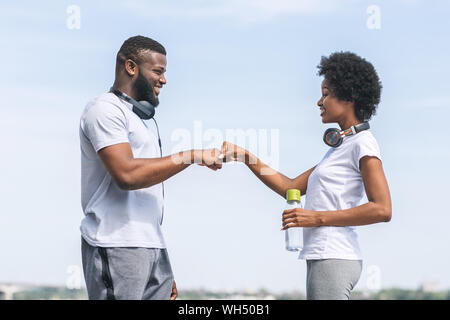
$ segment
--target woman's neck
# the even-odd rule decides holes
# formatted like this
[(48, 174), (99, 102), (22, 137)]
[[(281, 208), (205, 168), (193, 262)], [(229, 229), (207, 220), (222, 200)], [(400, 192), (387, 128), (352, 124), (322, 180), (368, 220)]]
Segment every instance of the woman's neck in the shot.
[(345, 119), (341, 121), (338, 122), (339, 126), (340, 126), (341, 130), (346, 130), (353, 126), (358, 124), (362, 122), (361, 121), (355, 117), (354, 119), (353, 117), (351, 118)]

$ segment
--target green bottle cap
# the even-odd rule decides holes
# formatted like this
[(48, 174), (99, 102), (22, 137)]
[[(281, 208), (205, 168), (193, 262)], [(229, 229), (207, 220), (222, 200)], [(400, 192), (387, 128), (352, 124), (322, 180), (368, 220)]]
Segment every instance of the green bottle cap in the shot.
[(288, 189), (286, 193), (286, 197), (287, 201), (301, 201), (301, 194), (300, 190), (296, 189)]

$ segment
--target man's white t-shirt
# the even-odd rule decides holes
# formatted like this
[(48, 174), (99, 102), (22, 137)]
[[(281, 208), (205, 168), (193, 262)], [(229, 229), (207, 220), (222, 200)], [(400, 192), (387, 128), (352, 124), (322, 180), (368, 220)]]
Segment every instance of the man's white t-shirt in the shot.
[(105, 93), (89, 102), (81, 115), (79, 132), (81, 152), (81, 202), (83, 211), (85, 215), (80, 228), (83, 237), (90, 245), (104, 247), (129, 247), (166, 248), (160, 226), (163, 205), (162, 184), (158, 184), (147, 188), (129, 191), (120, 189), (109, 174), (97, 153), (102, 148), (121, 143), (129, 143), (133, 154), (134, 158), (160, 158), (160, 152), (157, 135), (145, 125), (143, 121), (132, 111), (132, 105), (111, 93)]
[[(332, 211), (348, 209), (359, 205), (364, 196), (365, 191), (359, 165), (360, 159), (365, 156), (374, 156), (381, 160), (379, 148), (376, 140), (368, 129), (359, 133), (345, 137), (343, 142), (338, 148), (331, 148), (309, 176), (305, 202), (305, 209), (319, 211)], [(311, 228), (303, 228), (303, 248), (298, 258), (307, 260), (326, 259), (362, 260), (362, 256), (358, 241), (357, 234), (354, 227), (343, 227), (324, 226)]]

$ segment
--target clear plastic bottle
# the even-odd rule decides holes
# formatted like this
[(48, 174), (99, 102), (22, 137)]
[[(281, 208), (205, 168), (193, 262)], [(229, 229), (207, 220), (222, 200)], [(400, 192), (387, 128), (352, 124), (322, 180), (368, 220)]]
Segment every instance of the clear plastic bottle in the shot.
[[(300, 227), (292, 227), (285, 230), (285, 236), (286, 250), (291, 251), (300, 251), (302, 248), (302, 238), (301, 240), (302, 235)], [(301, 208), (301, 194), (300, 190), (296, 189), (288, 189), (286, 195), (287, 204), (286, 206), (286, 210), (290, 209)]]

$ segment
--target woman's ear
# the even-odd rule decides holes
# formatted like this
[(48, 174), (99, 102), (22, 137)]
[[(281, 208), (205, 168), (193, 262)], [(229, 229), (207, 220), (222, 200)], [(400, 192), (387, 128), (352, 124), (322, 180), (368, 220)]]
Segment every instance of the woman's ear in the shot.
[(345, 101), (344, 104), (346, 109), (350, 110), (352, 113), (356, 115), (355, 103), (352, 101)]

